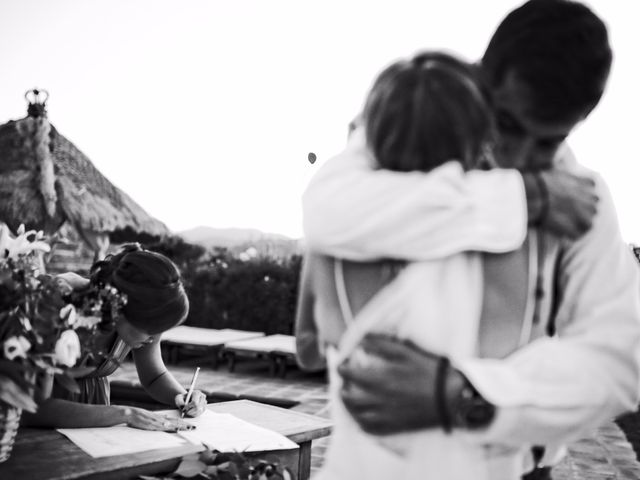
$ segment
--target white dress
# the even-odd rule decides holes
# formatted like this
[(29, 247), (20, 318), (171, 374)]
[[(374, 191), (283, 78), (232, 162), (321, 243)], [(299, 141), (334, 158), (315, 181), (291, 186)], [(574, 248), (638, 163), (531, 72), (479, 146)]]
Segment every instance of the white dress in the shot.
[(482, 304), (482, 266), (479, 254), (457, 254), (441, 260), (409, 263), (392, 282), (384, 287), (353, 317), (349, 309), (340, 260), (335, 261), (335, 281), (342, 312), (349, 326), (338, 348), (327, 351), (330, 380), (330, 397), (334, 428), (323, 468), (313, 480), (384, 479), (492, 480), (521, 478), (522, 458), (516, 451), (491, 448), (466, 441), (464, 435), (458, 433), (446, 434), (440, 428), (385, 436), (369, 435), (361, 430), (344, 407), (339, 396), (341, 378), (336, 372), (337, 365), (352, 354), (359, 361), (372, 361), (356, 346), (367, 331), (383, 332), (405, 339), (409, 339), (419, 347), (450, 358), (463, 359), (473, 356), (476, 351), (479, 321)]

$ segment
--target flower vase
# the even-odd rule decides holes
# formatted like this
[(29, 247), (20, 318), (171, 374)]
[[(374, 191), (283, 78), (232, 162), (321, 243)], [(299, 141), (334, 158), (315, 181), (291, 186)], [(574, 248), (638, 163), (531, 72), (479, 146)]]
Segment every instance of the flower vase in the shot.
[(19, 427), (22, 410), (13, 406), (9, 405), (4, 402), (0, 401), (0, 463), (9, 459)]

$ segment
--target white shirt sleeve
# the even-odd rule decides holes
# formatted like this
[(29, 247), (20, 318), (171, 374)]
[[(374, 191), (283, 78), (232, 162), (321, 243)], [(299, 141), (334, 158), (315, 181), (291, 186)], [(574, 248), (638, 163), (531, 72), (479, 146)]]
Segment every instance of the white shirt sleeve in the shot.
[(504, 169), (464, 172), (459, 163), (452, 161), (428, 173), (418, 172), (401, 173), (372, 168), (373, 163), (366, 148), (363, 128), (353, 131), (348, 147), (340, 154), (327, 161), (310, 182), (303, 196), (304, 233), (308, 248), (333, 256), (355, 260), (368, 260), (382, 257), (415, 260), (428, 260), (466, 251), (474, 250), (498, 253), (514, 250), (520, 246), (525, 238), (527, 226), (527, 207), (522, 177), (517, 171)]
[(521, 445), (564, 443), (583, 436), (608, 419), (638, 407), (640, 387), (640, 269), (629, 248), (621, 238), (611, 197), (603, 182), (598, 178), (600, 204), (592, 229), (564, 251), (559, 268), (562, 297), (556, 318), (557, 336), (538, 339), (503, 360), (470, 359), (455, 363), (485, 398), (498, 406), (497, 415), (487, 431), (469, 435), (481, 442)]

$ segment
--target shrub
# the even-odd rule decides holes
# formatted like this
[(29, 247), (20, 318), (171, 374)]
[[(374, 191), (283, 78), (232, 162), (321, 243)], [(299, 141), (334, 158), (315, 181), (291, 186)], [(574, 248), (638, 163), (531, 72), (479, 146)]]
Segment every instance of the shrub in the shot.
[(243, 330), (258, 330), (270, 334), (281, 333), (290, 335), (293, 331), (301, 259), (298, 255), (282, 260), (266, 257), (259, 257), (248, 260), (241, 260), (226, 251), (218, 251), (209, 261), (192, 269), (184, 278), (191, 303), (191, 309), (186, 323), (193, 326), (216, 328), (233, 328)]
[(223, 248), (215, 248), (212, 252), (188, 243), (178, 237), (173, 237), (147, 247), (164, 254), (175, 262), (181, 270), (190, 302), (190, 311), (186, 325), (208, 328), (228, 328), (261, 331), (267, 334), (292, 334), (294, 321), (301, 263), (301, 256), (297, 254), (282, 258), (258, 254), (254, 248), (237, 254)]

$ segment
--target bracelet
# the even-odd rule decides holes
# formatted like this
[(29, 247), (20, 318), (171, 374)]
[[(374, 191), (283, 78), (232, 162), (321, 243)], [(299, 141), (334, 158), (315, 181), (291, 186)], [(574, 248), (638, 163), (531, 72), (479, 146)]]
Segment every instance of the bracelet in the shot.
[(447, 357), (441, 356), (439, 358), (436, 372), (435, 385), (435, 395), (436, 409), (440, 422), (441, 426), (446, 433), (450, 433), (452, 429), (452, 419), (447, 407), (446, 390), (446, 381), (450, 366), (450, 362)]
[(550, 204), (550, 197), (548, 188), (544, 179), (540, 173), (536, 173), (532, 175), (536, 183), (537, 187), (540, 194), (540, 200), (541, 204), (540, 209), (537, 220), (534, 224), (539, 227), (543, 225), (547, 218), (549, 210)]

